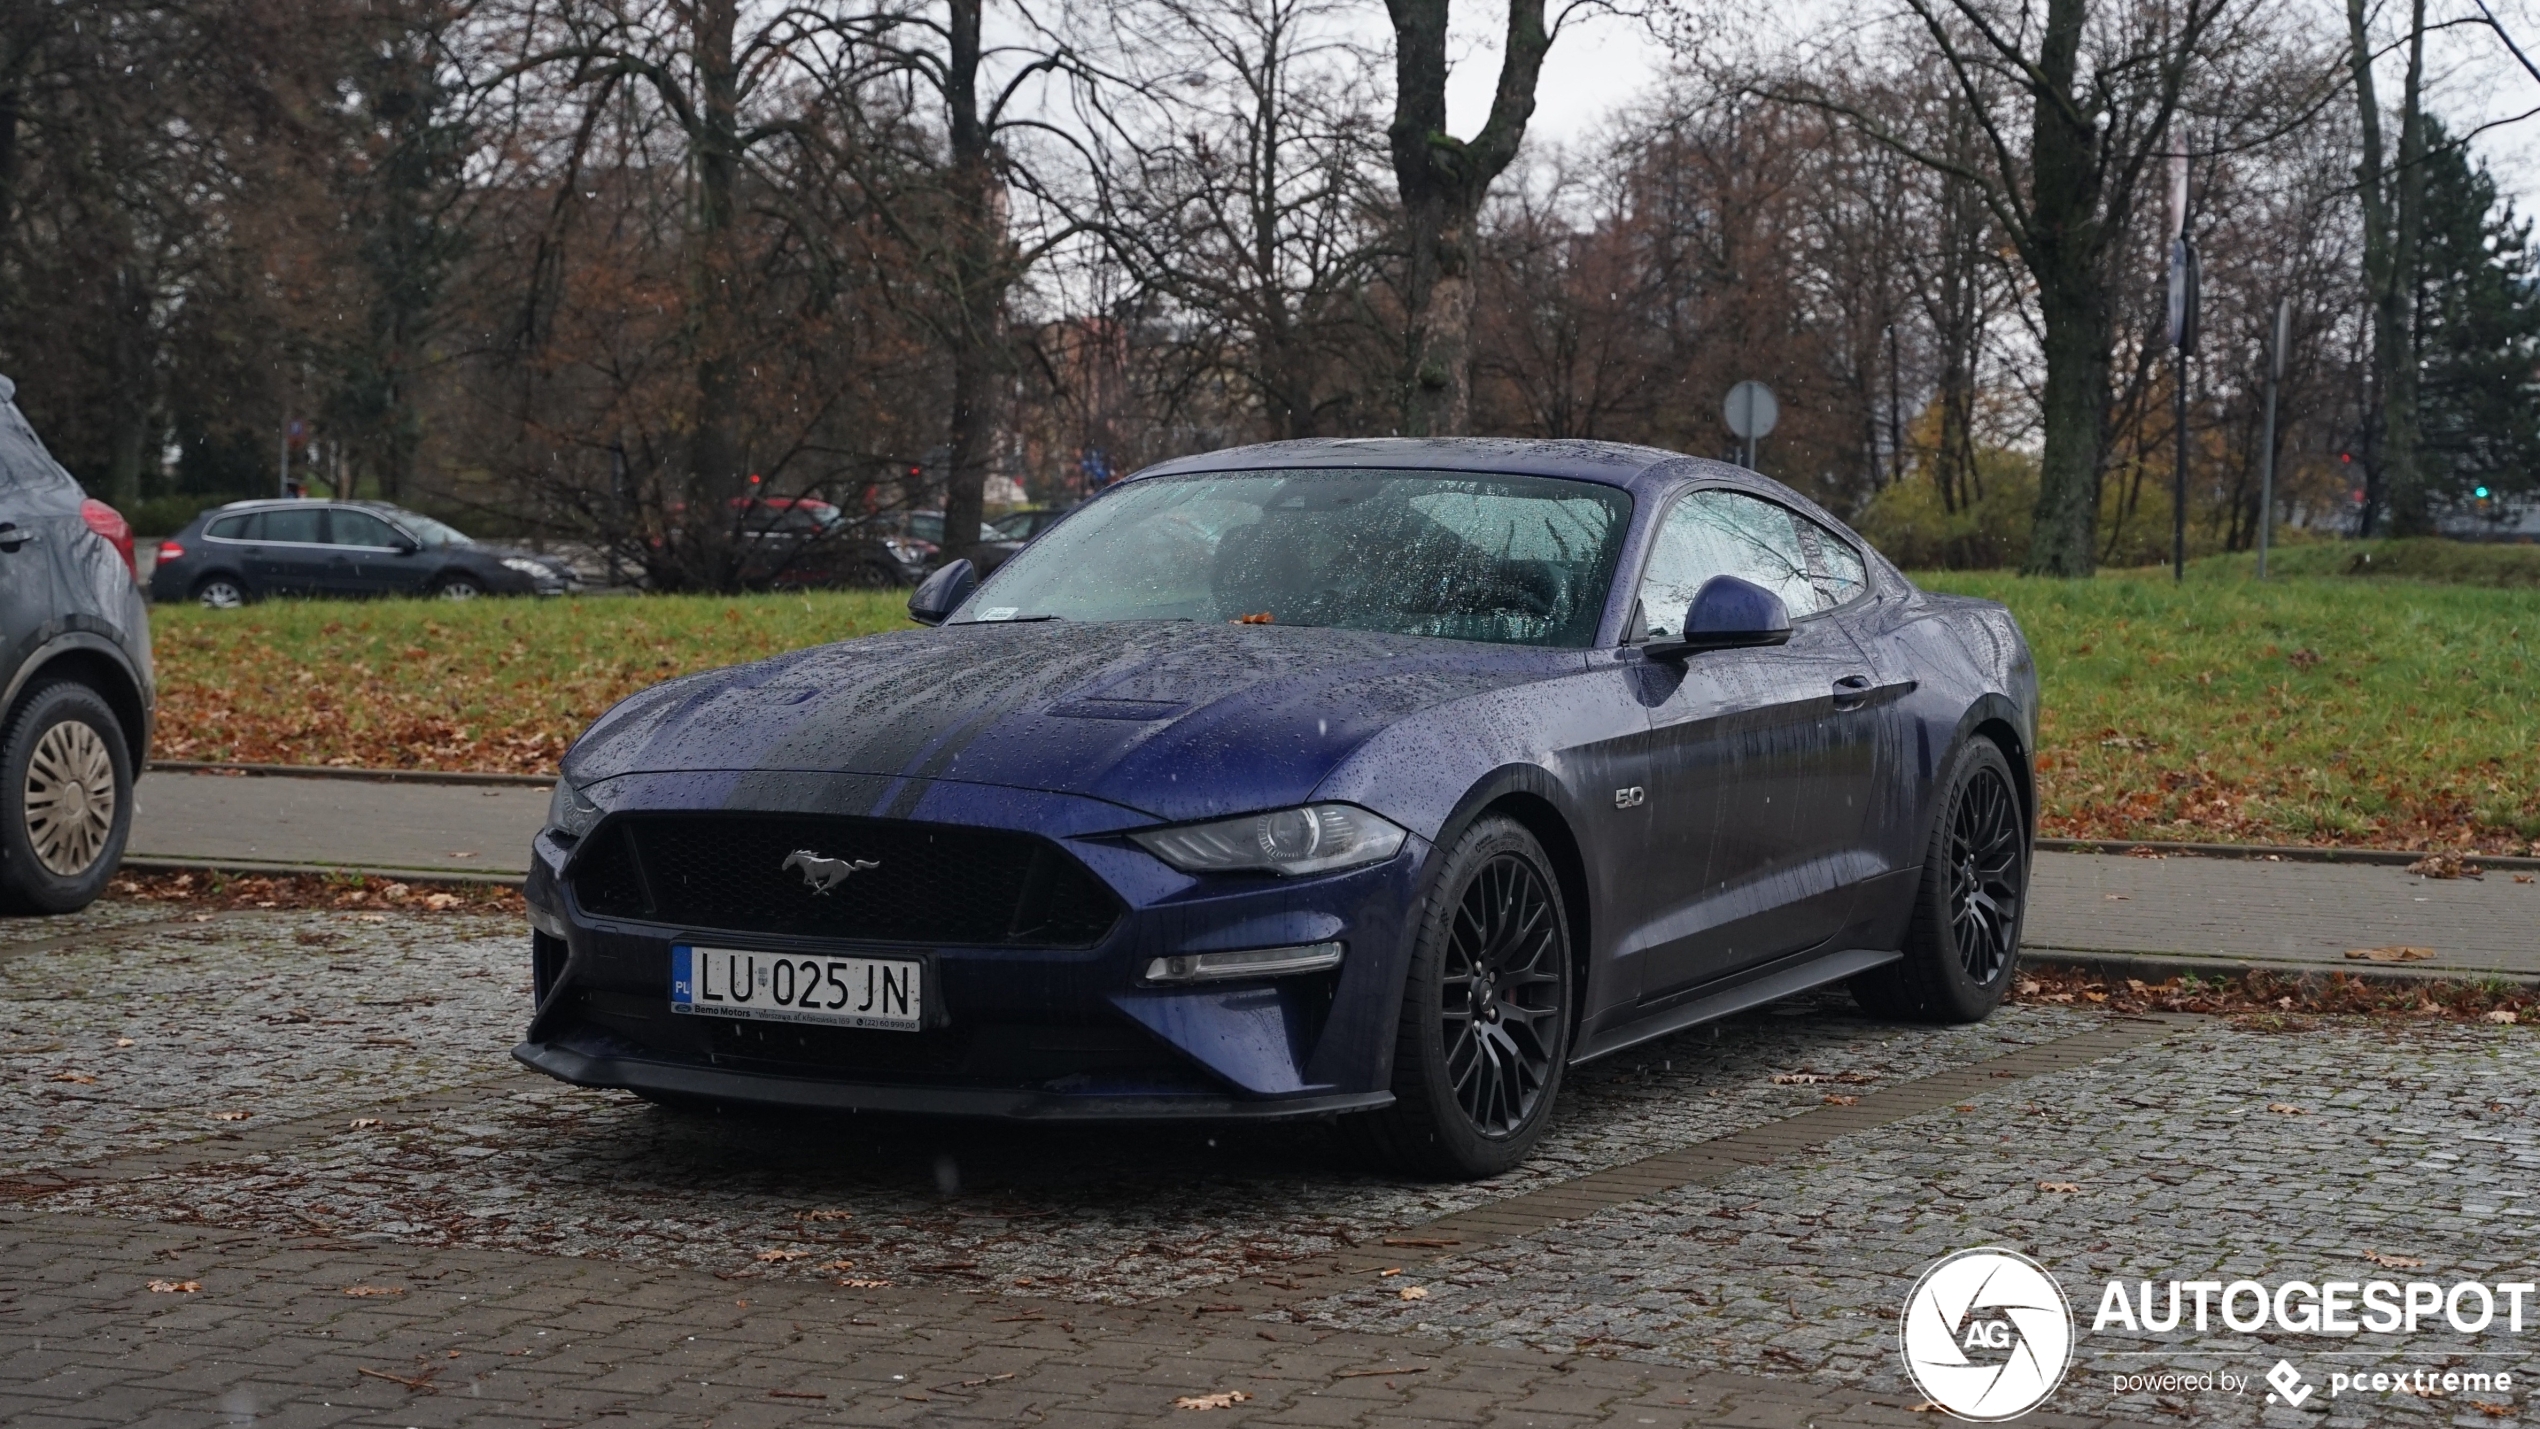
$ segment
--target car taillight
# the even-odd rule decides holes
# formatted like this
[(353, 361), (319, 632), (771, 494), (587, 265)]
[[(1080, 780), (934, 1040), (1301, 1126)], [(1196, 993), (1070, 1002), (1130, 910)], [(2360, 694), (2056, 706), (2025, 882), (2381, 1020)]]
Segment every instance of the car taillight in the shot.
[(109, 505), (93, 498), (87, 498), (82, 501), (81, 514), (88, 527), (112, 544), (131, 575), (137, 576), (133, 534), (130, 525), (121, 514)]
[(162, 564), (181, 559), (185, 554), (184, 548), (176, 541), (171, 540), (162, 542), (157, 551), (157, 561)]

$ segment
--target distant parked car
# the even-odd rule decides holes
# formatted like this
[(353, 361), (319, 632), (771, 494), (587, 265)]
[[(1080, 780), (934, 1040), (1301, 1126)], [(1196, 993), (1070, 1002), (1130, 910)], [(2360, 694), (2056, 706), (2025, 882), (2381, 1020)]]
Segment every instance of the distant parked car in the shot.
[(834, 504), (813, 498), (736, 497), (731, 505), (742, 517), (741, 534), (748, 547), (743, 564), (743, 581), (754, 586), (797, 587), (914, 585), (927, 574), (936, 545), (852, 521)]
[(152, 600), (194, 600), (209, 608), (230, 608), (273, 595), (326, 596), (426, 595), (464, 600), (486, 595), (554, 595), (574, 589), (579, 579), (562, 559), (480, 543), (438, 520), (385, 503), (308, 500), (261, 500), (232, 503), (204, 513), (160, 546), (149, 586)]
[(972, 552), (972, 558), (982, 575), (991, 573), (1032, 541), (1055, 526), (1073, 507), (1063, 508), (1035, 508), (1011, 512), (987, 524), (988, 530), (994, 533), (994, 539), (986, 539)]
[(14, 403), (14, 384), (0, 376), (0, 653), (0, 848), (0, 905), (9, 911), (57, 914), (79, 910), (98, 897), (120, 862), (132, 819), (134, 777), (147, 758), (155, 698), (147, 610), (134, 579), (131, 529), (114, 509), (90, 498), (48, 452)]

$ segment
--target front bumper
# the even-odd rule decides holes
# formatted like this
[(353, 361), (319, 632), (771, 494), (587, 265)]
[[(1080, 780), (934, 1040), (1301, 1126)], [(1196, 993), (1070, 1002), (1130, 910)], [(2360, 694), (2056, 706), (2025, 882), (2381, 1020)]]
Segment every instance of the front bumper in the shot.
[[(649, 923), (592, 915), (573, 893), (570, 848), (541, 833), (526, 888), (536, 932), (538, 1006), (518, 1061), (573, 1084), (769, 1105), (1027, 1119), (1203, 1120), (1313, 1117), (1386, 1105), (1408, 927), (1428, 849), (1416, 839), (1387, 864), (1308, 878), (1194, 878), (1171, 869), (1120, 835), (1150, 821), (1096, 800), (933, 781), (908, 817), (1034, 833), (1060, 846), (1115, 894), (1126, 911), (1092, 947), (881, 945)], [(670, 948), (682, 941), (790, 952), (906, 956), (925, 963), (927, 1026), (916, 1032), (841, 1029), (669, 1014)], [(849, 776), (631, 775), (604, 802), (612, 809), (720, 811), (788, 803), (767, 813), (869, 808)], [(1155, 956), (1334, 940), (1348, 945), (1341, 967), (1326, 973), (1170, 988), (1141, 985), (1140, 974)]]

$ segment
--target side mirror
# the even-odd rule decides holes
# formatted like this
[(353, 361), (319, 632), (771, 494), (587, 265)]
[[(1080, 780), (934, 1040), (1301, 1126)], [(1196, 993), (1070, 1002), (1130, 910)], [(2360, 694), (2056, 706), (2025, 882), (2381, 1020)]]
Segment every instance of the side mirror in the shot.
[(1705, 581), (1688, 608), (1680, 637), (1652, 640), (1642, 647), (1649, 659), (1676, 660), (1707, 650), (1781, 645), (1791, 638), (1792, 629), (1787, 609), (1777, 594), (1735, 576), (1719, 575)]
[(931, 575), (915, 589), (908, 602), (908, 611), (912, 620), (929, 626), (940, 625), (975, 591), (980, 583), (978, 572), (972, 561), (965, 558), (950, 561)]
[(421, 543), (410, 537), (400, 537), (396, 539), (395, 549), (400, 556), (410, 556), (420, 553), (423, 549)]

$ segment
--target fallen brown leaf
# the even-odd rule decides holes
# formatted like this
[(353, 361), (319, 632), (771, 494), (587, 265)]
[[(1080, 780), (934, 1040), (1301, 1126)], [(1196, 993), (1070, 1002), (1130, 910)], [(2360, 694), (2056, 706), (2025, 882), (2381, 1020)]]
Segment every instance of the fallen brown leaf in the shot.
[(243, 1110), (227, 1110), (209, 1113), (210, 1119), (225, 1122), (240, 1122), (250, 1118), (251, 1113)]
[(2400, 945), (2350, 950), (2344, 954), (2347, 959), (2391, 963), (2431, 960), (2437, 955), (2431, 948)]
[(1241, 1390), (1230, 1390), (1211, 1394), (1177, 1397), (1174, 1402), (1176, 1409), (1204, 1411), (1225, 1409), (1250, 1400), (1252, 1396)]
[(67, 1071), (55, 1074), (49, 1078), (50, 1081), (80, 1084), (94, 1084), (97, 1080), (95, 1076)]
[(832, 1222), (853, 1219), (855, 1212), (843, 1209), (813, 1209), (797, 1212), (797, 1219), (807, 1222)]
[(148, 1291), (155, 1293), (195, 1293), (201, 1290), (200, 1282), (196, 1280), (175, 1281), (163, 1280), (153, 1280), (148, 1283)]
[(2039, 1191), (2054, 1193), (2075, 1193), (2081, 1189), (2077, 1183), (2042, 1180), (2037, 1183)]
[(2464, 877), (2479, 877), (2481, 871), (2476, 864), (2466, 862), (2457, 854), (2433, 853), (2407, 866), (2405, 872), (2432, 879), (2448, 880)]
[(768, 1264), (789, 1262), (807, 1257), (810, 1252), (798, 1250), (786, 1250), (770, 1248), (761, 1250), (753, 1257), (758, 1263)]
[(857, 1262), (845, 1259), (841, 1259), (825, 1263), (814, 1268), (822, 1272), (839, 1273), (854, 1269)]
[(2306, 1109), (2293, 1104), (2282, 1102), (2270, 1102), (2265, 1110), (2271, 1113), (2292, 1116), (2308, 1115)]
[(2484, 1014), (2484, 1020), (2493, 1023), (2510, 1025), (2518, 1023), (2518, 1014), (2512, 1009), (2495, 1009)]
[(888, 1280), (856, 1278), (838, 1278), (833, 1283), (842, 1288), (871, 1289), (887, 1288), (892, 1284)]
[(1430, 1292), (1424, 1286), (1403, 1286), (1398, 1292), (1400, 1300), (1409, 1301), (1414, 1301), (1428, 1298)]
[(2378, 1252), (2374, 1249), (2368, 1248), (2362, 1253), (2362, 1258), (2371, 1263), (2393, 1269), (2412, 1269), (2421, 1268), (2424, 1263), (2422, 1259)]
[(384, 1286), (363, 1284), (344, 1287), (342, 1293), (348, 1296), (359, 1298), (402, 1295), (406, 1293), (406, 1288), (401, 1286)]
[(1858, 1095), (1828, 1094), (1822, 1098), (1822, 1105), (1849, 1106), (1857, 1105), (1859, 1101)]
[(348, 1123), (350, 1129), (371, 1129), (384, 1125), (381, 1118), (356, 1118)]

